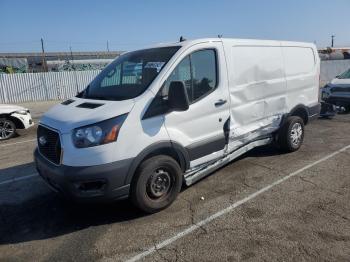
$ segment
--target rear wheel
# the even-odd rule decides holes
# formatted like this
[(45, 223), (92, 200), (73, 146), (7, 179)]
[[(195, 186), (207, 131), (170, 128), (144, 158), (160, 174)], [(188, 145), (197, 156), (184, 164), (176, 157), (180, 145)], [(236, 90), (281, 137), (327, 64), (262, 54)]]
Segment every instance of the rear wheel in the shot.
[(131, 186), (131, 200), (136, 206), (145, 212), (150, 213), (155, 213), (169, 206), (176, 198), (181, 188), (182, 182), (182, 171), (178, 163), (171, 157), (163, 155), (159, 155), (150, 158), (146, 160), (141, 164), (136, 173)]
[(6, 118), (0, 118), (0, 140), (4, 140), (12, 138), (15, 135), (16, 131), (16, 127), (14, 123), (10, 120)]
[(280, 129), (278, 133), (278, 137), (277, 141), (280, 148), (284, 151), (289, 152), (293, 152), (299, 149), (303, 142), (304, 136), (304, 123), (302, 119), (300, 117), (296, 116), (289, 116), (283, 125)]

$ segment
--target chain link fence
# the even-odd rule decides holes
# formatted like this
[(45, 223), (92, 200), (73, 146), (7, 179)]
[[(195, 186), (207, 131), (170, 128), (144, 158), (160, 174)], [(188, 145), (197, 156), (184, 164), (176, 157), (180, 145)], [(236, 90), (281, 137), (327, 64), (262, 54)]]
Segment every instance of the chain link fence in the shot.
[(16, 103), (32, 101), (62, 100), (76, 95), (78, 91), (82, 91), (101, 70), (94, 70), (92, 71), (74, 71), (58, 72), (36, 73), (1, 74), (0, 75), (0, 103)]

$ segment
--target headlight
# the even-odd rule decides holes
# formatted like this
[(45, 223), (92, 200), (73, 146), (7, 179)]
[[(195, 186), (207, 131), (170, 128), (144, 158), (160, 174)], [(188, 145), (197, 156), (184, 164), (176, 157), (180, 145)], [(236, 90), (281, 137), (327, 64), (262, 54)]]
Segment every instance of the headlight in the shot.
[(83, 148), (96, 146), (105, 144), (110, 143), (116, 141), (121, 127), (127, 116), (126, 114), (110, 119), (94, 124), (74, 129), (72, 135), (74, 145), (78, 148)]
[(29, 110), (24, 109), (22, 110), (15, 111), (15, 113), (25, 115), (30, 112), (29, 111)]

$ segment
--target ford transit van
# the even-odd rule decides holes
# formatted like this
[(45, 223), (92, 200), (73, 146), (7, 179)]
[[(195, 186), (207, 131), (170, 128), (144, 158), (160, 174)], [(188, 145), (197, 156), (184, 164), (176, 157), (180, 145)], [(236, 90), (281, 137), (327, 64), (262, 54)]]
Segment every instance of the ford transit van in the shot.
[(190, 185), (221, 167), (251, 149), (274, 142), (283, 150), (290, 152), (298, 150), (303, 142), (305, 125), (319, 113), (319, 81), (320, 63), (315, 44), (292, 42), (217, 38), (186, 41), (156, 46), (152, 48), (125, 53), (111, 63), (78, 95), (52, 108), (41, 117), (37, 133), (38, 146), (34, 154), (38, 172), (53, 189), (70, 198), (81, 201), (103, 201), (130, 198), (135, 205), (146, 212), (156, 212), (170, 205), (175, 199), (184, 183)]

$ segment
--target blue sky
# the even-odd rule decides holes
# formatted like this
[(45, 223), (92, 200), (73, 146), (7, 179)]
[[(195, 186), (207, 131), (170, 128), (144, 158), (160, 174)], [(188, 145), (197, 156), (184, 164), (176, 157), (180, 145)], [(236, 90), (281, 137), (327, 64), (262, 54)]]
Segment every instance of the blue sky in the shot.
[(216, 37), (219, 33), (226, 37), (289, 40), (315, 42), (319, 47), (330, 46), (330, 35), (336, 34), (335, 42), (336, 46), (350, 46), (350, 35), (349, 31), (350, 19), (350, 0), (244, 0), (219, 0), (213, 1), (201, 0), (143, 0), (115, 1), (109, 0), (99, 1), (85, 0), (33, 1), (18, 0), (14, 1), (0, 0), (0, 15), (1, 19), (0, 34), (0, 52), (17, 52), (40, 51), (40, 38), (44, 37), (46, 51), (68, 51), (70, 45), (74, 51), (83, 51), (106, 50), (106, 42), (109, 41), (110, 50), (130, 50), (147, 46), (155, 43), (176, 41), (181, 34), (187, 38)]

